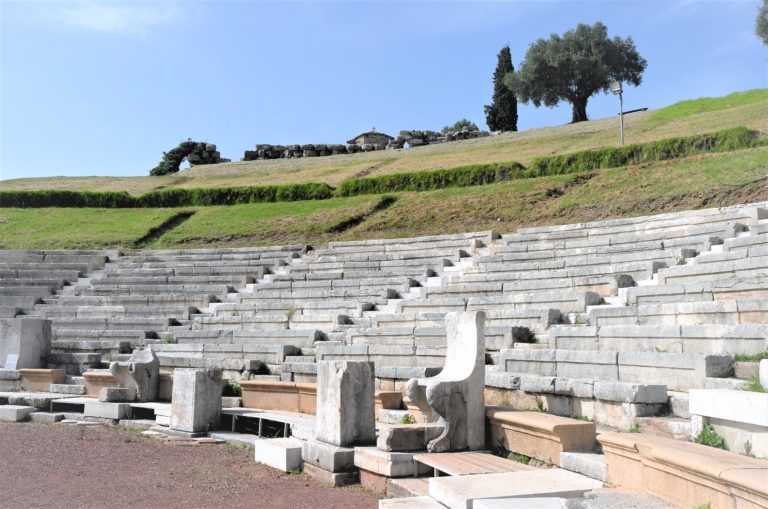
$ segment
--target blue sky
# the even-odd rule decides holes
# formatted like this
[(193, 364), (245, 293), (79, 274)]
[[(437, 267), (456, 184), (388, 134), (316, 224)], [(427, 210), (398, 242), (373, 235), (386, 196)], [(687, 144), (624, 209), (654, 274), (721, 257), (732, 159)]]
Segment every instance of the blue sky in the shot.
[[(187, 138), (216, 143), (223, 156), (238, 160), (257, 143), (340, 143), (372, 127), (393, 134), (402, 129), (436, 129), (465, 116), (485, 128), (483, 105), (489, 103), (498, 50), (508, 42), (517, 67), (530, 43), (553, 32), (561, 33), (582, 22), (604, 21), (611, 35), (630, 36), (648, 63), (642, 86), (625, 90), (625, 108), (660, 107), (682, 99), (767, 87), (768, 55), (753, 30), (759, 0), (569, 1), (378, 2), (142, 1), (0, 1), (0, 179), (63, 175), (146, 175), (165, 151)], [(520, 106), (519, 129), (569, 123), (570, 104), (551, 109)], [(592, 97), (587, 109), (591, 119), (616, 114), (615, 97), (603, 95)]]

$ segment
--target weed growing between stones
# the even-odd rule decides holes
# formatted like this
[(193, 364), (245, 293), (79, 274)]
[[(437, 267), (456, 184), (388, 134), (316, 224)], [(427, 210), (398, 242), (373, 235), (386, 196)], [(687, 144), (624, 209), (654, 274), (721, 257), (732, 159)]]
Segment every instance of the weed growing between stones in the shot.
[(721, 449), (726, 449), (725, 439), (719, 435), (711, 424), (706, 424), (698, 435), (694, 438), (694, 442), (697, 443)]
[(742, 388), (742, 390), (753, 392), (757, 392), (761, 393), (768, 392), (768, 388), (763, 387), (758, 376), (750, 377)]
[(416, 424), (416, 420), (415, 419), (411, 414), (408, 414), (403, 416), (400, 422), (400, 424), (406, 425), (411, 424)]

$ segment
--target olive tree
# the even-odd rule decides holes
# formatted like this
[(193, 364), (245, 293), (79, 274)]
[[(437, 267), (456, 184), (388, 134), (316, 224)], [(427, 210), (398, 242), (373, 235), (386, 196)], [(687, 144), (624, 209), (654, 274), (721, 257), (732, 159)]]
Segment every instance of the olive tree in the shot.
[(517, 96), (519, 101), (525, 103), (531, 102), (537, 107), (543, 105), (551, 107), (565, 100), (572, 105), (572, 123), (588, 120), (586, 108), (589, 97), (601, 91), (607, 92), (611, 81), (621, 81), (636, 86), (640, 84), (647, 62), (639, 55), (631, 38), (623, 39), (619, 37), (609, 38), (607, 28), (603, 23), (598, 22), (593, 25), (581, 24), (561, 35), (552, 34), (549, 39), (541, 39), (531, 44), (517, 72), (507, 74), (504, 82)]

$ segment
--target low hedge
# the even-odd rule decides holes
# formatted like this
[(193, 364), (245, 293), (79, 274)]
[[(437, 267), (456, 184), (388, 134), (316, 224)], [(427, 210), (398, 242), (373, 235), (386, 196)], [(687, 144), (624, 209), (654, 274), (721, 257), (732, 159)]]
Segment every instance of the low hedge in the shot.
[(309, 183), (288, 185), (247, 187), (178, 189), (171, 189), (150, 192), (139, 196), (133, 196), (125, 192), (99, 192), (50, 190), (30, 191), (0, 191), (0, 207), (31, 208), (54, 207), (87, 208), (138, 208), (228, 205), (247, 203), (328, 199), (333, 196), (333, 188), (326, 184)]
[(529, 176), (533, 177), (589, 171), (600, 168), (617, 167), (684, 157), (709, 152), (721, 152), (753, 147), (758, 144), (756, 135), (746, 127), (735, 127), (715, 132), (693, 136), (672, 138), (620, 147), (611, 147), (546, 157), (535, 158), (528, 169)]
[(486, 184), (520, 178), (525, 171), (525, 167), (517, 162), (465, 166), (442, 170), (414, 172), (344, 180), (336, 190), (336, 196), (345, 197), (367, 194), (381, 194), (390, 192), (413, 191), (425, 191), (453, 187), (463, 187)]

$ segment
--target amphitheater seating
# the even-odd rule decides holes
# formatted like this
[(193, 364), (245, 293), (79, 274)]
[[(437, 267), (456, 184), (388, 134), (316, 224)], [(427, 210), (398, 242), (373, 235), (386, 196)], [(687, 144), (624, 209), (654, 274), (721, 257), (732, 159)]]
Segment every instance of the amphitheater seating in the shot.
[[(487, 390), (512, 395), (500, 404), (528, 410), (538, 396), (549, 412), (567, 416), (589, 416), (610, 404), (629, 419), (668, 412), (687, 418), (684, 402), (688, 389), (734, 388), (741, 382), (733, 379), (735, 354), (760, 354), (768, 347), (768, 214), (761, 204), (567, 225), (526, 228), (504, 235), (482, 232), (416, 238), (336, 242), (314, 249), (301, 245), (254, 248), (142, 251), (0, 251), (0, 318), (21, 313), (51, 318), (53, 343), (48, 367), (65, 369), (70, 376), (105, 367), (107, 359), (120, 360), (134, 348), (151, 344), (159, 357), (163, 375), (181, 366), (218, 366), (231, 378), (269, 373), (287, 382), (314, 382), (317, 361), (329, 358), (375, 361), (378, 389), (397, 390), (412, 376), (427, 376), (443, 365), (445, 353), (444, 317), (449, 311), (486, 311)], [(613, 393), (593, 389), (611, 384)]]

